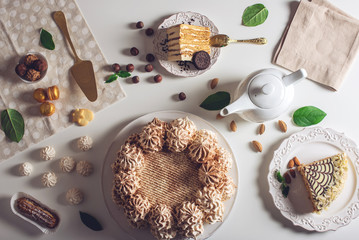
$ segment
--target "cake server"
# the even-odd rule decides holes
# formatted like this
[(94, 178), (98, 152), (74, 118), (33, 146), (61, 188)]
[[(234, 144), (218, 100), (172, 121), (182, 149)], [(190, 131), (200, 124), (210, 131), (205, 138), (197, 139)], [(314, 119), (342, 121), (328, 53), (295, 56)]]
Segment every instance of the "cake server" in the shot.
[(262, 37), (253, 39), (241, 40), (230, 39), (229, 36), (228, 36), (224, 34), (217, 34), (219, 35), (212, 36), (210, 39), (210, 45), (213, 47), (224, 47), (228, 45), (230, 43), (236, 42), (239, 43), (249, 43), (253, 44), (262, 45), (267, 43), (267, 39)]
[(65, 15), (62, 11), (57, 11), (53, 13), (53, 17), (56, 23), (63, 33), (71, 48), (74, 55), (75, 61), (74, 65), (70, 69), (71, 74), (87, 98), (92, 102), (96, 101), (98, 95), (97, 94), (96, 80), (93, 67), (92, 62), (88, 60), (83, 60), (79, 58), (74, 47), (68, 31)]

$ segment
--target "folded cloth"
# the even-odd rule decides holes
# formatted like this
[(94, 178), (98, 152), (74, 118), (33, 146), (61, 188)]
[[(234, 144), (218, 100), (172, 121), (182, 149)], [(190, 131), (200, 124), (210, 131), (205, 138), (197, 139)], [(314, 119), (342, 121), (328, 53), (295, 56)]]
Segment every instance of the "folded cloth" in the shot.
[[(0, 5), (0, 112), (7, 108), (15, 109), (22, 114), (25, 124), (25, 133), (20, 143), (12, 142), (5, 136), (4, 131), (0, 130), (0, 162), (7, 159), (63, 129), (74, 124), (69, 121), (71, 111), (77, 108), (86, 108), (91, 110), (95, 113), (124, 98), (125, 94), (118, 81), (108, 84), (104, 81), (110, 72), (106, 70), (108, 64), (78, 7), (75, 0), (62, 0), (54, 1), (32, 0), (13, 1), (3, 0)], [(80, 58), (92, 61), (97, 81), (98, 99), (94, 102), (89, 102), (77, 84), (70, 76), (69, 69), (74, 63), (74, 57), (62, 33), (52, 18), (52, 11), (62, 10), (66, 15), (69, 31)], [(14, 71), (20, 57), (29, 52), (38, 52), (45, 56), (49, 66), (45, 77), (40, 82), (29, 84), (21, 81)], [(57, 107), (55, 113), (49, 117), (42, 116), (39, 111), (40, 104), (33, 99), (33, 93), (36, 88), (47, 88), (56, 84), (60, 91), (60, 99), (51, 102)], [(47, 50), (39, 44), (41, 27), (50, 32), (53, 36), (56, 47), (53, 51)]]
[(309, 79), (325, 85), (335, 90), (339, 89), (351, 65), (358, 50), (359, 44), (359, 20), (355, 19), (336, 7), (324, 0), (302, 0), (299, 5), (293, 19), (285, 31), (274, 56), (273, 62), (287, 69), (294, 71), (300, 68), (306, 69)]

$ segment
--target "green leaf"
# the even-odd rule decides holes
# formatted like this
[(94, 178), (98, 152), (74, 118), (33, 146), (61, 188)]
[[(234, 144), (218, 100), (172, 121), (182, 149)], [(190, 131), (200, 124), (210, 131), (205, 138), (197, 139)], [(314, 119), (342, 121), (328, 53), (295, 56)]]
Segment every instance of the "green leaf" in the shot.
[(120, 71), (117, 73), (117, 77), (118, 76), (122, 78), (126, 78), (131, 76), (131, 74), (129, 72), (125, 71)]
[(281, 185), (281, 190), (284, 197), (284, 198), (288, 198), (287, 197), (289, 193), (290, 188), (289, 187), (287, 184), (283, 183)]
[(24, 120), (21, 114), (17, 111), (13, 109), (6, 109), (1, 112), (1, 125), (3, 130), (8, 138), (13, 141), (18, 142), (21, 140), (24, 134), (25, 128)]
[(49, 32), (42, 28), (40, 34), (40, 39), (41, 43), (46, 49), (53, 50), (55, 49), (55, 45), (51, 34)]
[(280, 181), (280, 183), (284, 182), (284, 179), (278, 170), (275, 172), (275, 176), (279, 183)]
[(227, 106), (230, 102), (230, 95), (228, 92), (222, 91), (220, 91), (207, 97), (199, 106), (207, 110), (219, 110)]
[(261, 24), (264, 23), (267, 18), (268, 14), (268, 11), (266, 7), (262, 4), (254, 4), (254, 5), (247, 7), (243, 13), (242, 20), (243, 24), (246, 26), (256, 26)]
[(103, 229), (102, 225), (98, 222), (98, 220), (91, 215), (87, 213), (79, 211), (81, 220), (83, 224), (87, 226), (89, 228), (95, 231), (99, 231), (103, 230)]
[(293, 115), (293, 120), (296, 125), (305, 127), (306, 126), (310, 126), (318, 123), (322, 121), (327, 114), (325, 112), (318, 108), (313, 106), (306, 106), (296, 110)]
[(109, 76), (107, 80), (106, 79), (105, 83), (110, 83), (116, 80), (117, 80), (118, 77), (117, 74), (112, 74), (114, 75)]

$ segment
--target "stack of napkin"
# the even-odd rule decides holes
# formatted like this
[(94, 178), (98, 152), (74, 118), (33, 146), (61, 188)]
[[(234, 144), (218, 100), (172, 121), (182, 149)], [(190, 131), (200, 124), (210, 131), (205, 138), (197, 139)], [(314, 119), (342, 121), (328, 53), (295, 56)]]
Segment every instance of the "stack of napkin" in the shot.
[(359, 42), (359, 21), (331, 4), (324, 0), (302, 0), (299, 5), (292, 21), (284, 33), (272, 62), (290, 70), (295, 71), (300, 68), (304, 68), (308, 73), (308, 78), (312, 80), (325, 85), (334, 90), (338, 90), (342, 83), (351, 65), (358, 50)]

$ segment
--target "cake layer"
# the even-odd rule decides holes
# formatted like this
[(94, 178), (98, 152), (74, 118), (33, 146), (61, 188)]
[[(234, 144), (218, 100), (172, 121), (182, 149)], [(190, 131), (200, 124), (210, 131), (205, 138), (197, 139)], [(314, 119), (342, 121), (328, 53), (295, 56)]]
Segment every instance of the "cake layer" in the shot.
[(340, 193), (344, 185), (346, 179), (347, 173), (347, 161), (348, 163), (347, 157), (345, 153), (342, 153), (305, 165), (298, 166), (298, 170), (302, 176), (310, 198), (311, 199), (314, 211), (318, 212), (322, 210), (327, 208), (337, 197)]
[(180, 24), (167, 29), (168, 39), (168, 61), (191, 61), (194, 53), (198, 51), (206, 51), (209, 55), (211, 50), (209, 44), (210, 36), (211, 32), (210, 32), (209, 28), (205, 27), (189, 25), (185, 24)]

